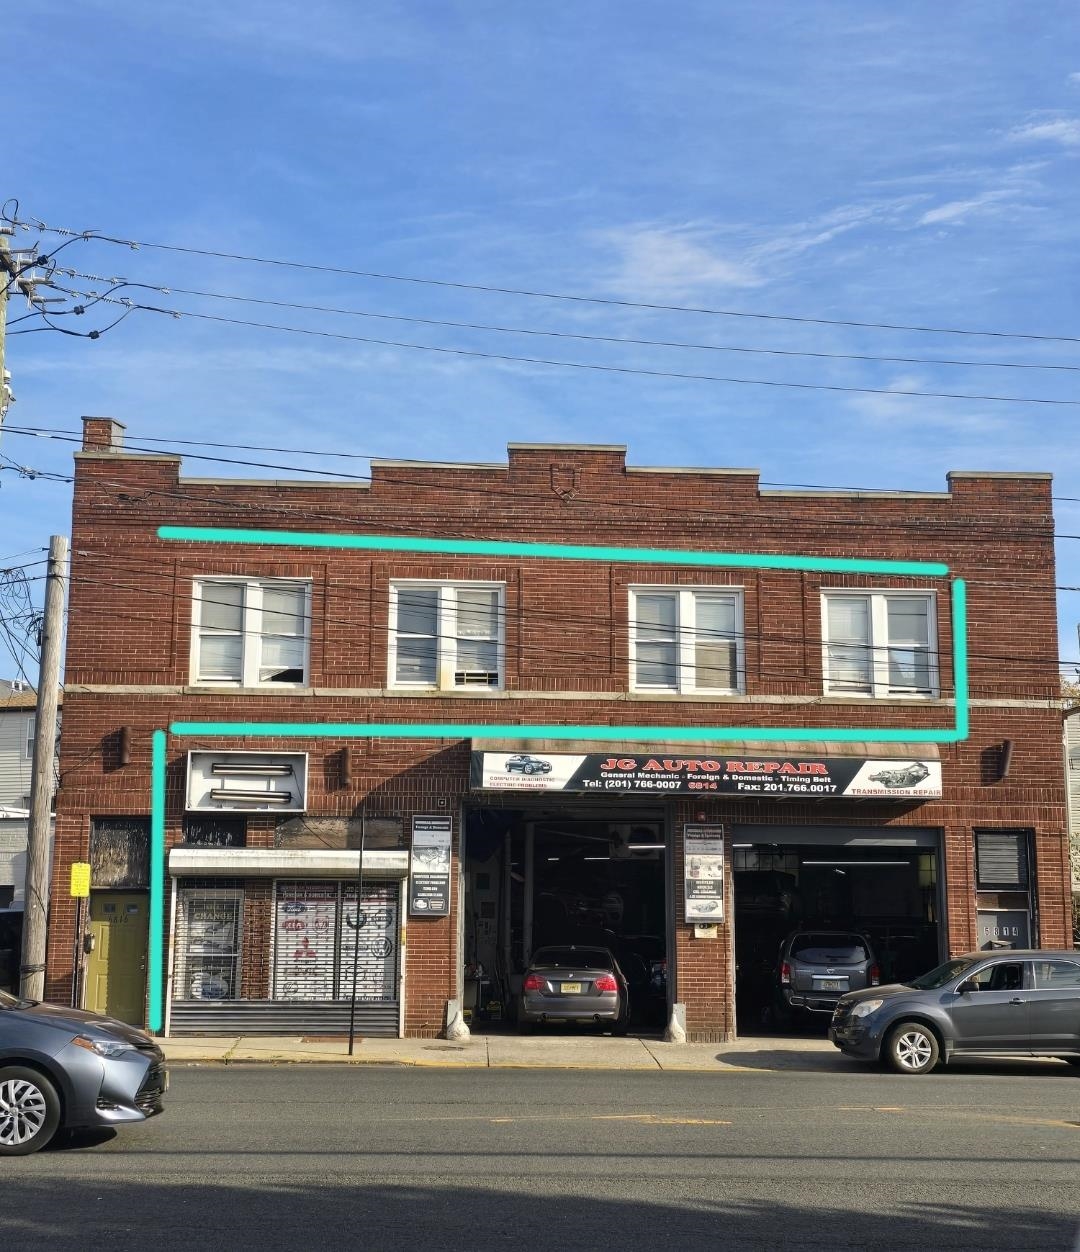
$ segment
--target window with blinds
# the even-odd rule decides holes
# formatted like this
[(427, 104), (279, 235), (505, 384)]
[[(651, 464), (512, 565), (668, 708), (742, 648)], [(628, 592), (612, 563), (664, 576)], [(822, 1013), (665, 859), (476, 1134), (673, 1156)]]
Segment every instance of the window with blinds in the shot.
[(742, 592), (738, 589), (643, 587), (630, 589), (630, 685), (632, 690), (680, 693), (711, 692), (733, 695), (742, 691), (744, 680)]
[(503, 584), (442, 584), (427, 582), (393, 582), (390, 595), (389, 686), (434, 689), (498, 689), (502, 684), (504, 637)]
[(823, 594), (822, 612), (824, 685), (826, 694), (867, 696), (879, 698), (891, 696), (936, 696), (938, 664), (933, 596), (927, 593), (831, 591)]

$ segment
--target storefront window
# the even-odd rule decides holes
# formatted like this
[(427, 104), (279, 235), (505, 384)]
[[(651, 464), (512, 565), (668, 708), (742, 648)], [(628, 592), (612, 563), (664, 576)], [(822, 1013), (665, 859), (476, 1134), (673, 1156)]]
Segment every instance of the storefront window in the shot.
[(399, 893), (398, 884), (364, 885), (361, 906), (357, 909), (357, 883), (328, 882), (278, 882), (275, 894), (274, 966), (273, 999), (289, 1001), (331, 1001), (352, 998), (354, 968), (357, 999), (369, 1001), (391, 1001), (397, 998)]
[(176, 1000), (232, 1000), (240, 998), (238, 977), (243, 893), (238, 889), (201, 888), (180, 890), (178, 898)]

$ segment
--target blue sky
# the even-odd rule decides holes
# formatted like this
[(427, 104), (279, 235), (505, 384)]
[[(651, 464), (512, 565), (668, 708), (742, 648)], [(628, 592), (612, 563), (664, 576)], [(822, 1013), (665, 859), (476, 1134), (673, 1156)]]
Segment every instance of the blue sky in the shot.
[[(296, 0), (38, 0), (7, 15), (10, 45), (37, 51), (6, 62), (7, 97), (20, 121), (4, 184), (26, 215), (78, 230), (369, 271), (626, 300), (863, 321), (1077, 336), (1080, 44), (1074, 4), (692, 3), (664, 6), (633, 0), (540, 8), (489, 3)], [(11, 335), (7, 354), (17, 398), (7, 425), (77, 429), (81, 413), (110, 414), (127, 423), (130, 436), (335, 448), (366, 455), (498, 461), (508, 441), (626, 442), (631, 464), (754, 466), (766, 481), (943, 491), (948, 469), (1053, 469), (1057, 495), (1080, 497), (1079, 408), (794, 390), (496, 362), (138, 313), (96, 342), (49, 334)], [(771, 350), (1080, 365), (1079, 344), (905, 333), (593, 305), (334, 276), (97, 243), (75, 243), (61, 256), (79, 271), (151, 284), (397, 315)], [(1076, 373), (840, 360), (612, 345), (435, 327), (176, 296), (150, 296), (166, 307), (430, 345), (656, 370), (856, 387), (1080, 399)], [(67, 487), (0, 473), (0, 558), (36, 546), (69, 527)], [(69, 473), (71, 446), (4, 434), (0, 451), (23, 466)], [(1063, 592), (1061, 655), (1076, 659), (1080, 596)], [(1058, 583), (1080, 585), (1080, 541), (1061, 541)], [(1058, 530), (1080, 535), (1080, 503), (1058, 502)], [(191, 460), (190, 474), (243, 472)]]

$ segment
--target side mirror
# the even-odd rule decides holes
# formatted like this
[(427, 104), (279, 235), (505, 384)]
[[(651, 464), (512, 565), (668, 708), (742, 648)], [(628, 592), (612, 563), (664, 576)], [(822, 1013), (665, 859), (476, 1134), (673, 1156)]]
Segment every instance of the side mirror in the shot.
[(966, 994), (978, 990), (978, 983), (973, 979), (963, 980), (957, 987), (955, 991), (959, 994)]

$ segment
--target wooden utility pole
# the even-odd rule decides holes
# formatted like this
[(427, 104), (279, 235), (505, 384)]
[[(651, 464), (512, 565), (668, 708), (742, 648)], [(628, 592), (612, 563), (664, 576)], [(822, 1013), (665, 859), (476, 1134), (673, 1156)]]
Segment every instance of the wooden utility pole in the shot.
[(5, 370), (5, 343), (9, 285), (15, 276), (8, 239), (10, 228), (0, 225), (0, 426), (1, 428), (8, 407), (10, 390), (7, 386)]
[(51, 536), (46, 585), (32, 770), (21, 974), (21, 996), (33, 1000), (43, 1000), (46, 950), (49, 859), (49, 837), (52, 813), (61, 650), (69, 542), (65, 536)]

